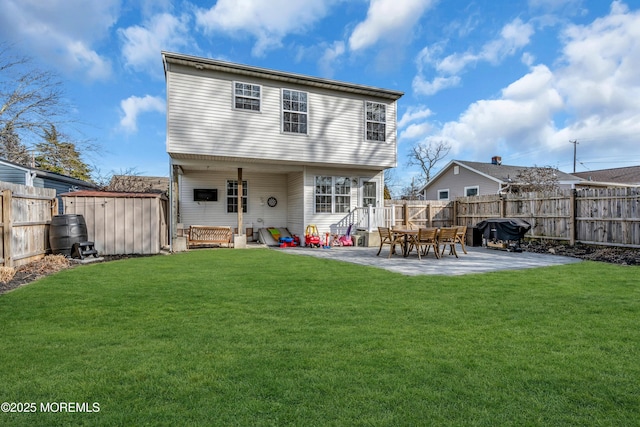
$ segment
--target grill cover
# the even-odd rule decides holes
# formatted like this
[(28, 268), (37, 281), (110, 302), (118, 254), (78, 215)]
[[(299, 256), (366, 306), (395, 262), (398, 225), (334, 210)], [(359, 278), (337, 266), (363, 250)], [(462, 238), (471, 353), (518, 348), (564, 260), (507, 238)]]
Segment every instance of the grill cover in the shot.
[(494, 219), (490, 219), (479, 222), (476, 226), (483, 234), (484, 238), (491, 240), (493, 239), (506, 241), (507, 240), (520, 240), (531, 227), (531, 226), (528, 222), (521, 219), (499, 218)]

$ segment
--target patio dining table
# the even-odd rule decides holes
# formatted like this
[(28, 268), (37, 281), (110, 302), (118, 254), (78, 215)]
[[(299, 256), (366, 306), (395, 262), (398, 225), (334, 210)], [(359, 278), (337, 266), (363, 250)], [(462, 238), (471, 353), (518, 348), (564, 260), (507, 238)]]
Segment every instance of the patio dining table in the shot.
[(390, 231), (396, 235), (400, 235), (404, 237), (403, 250), (403, 256), (406, 257), (409, 255), (409, 246), (410, 236), (414, 236), (418, 234), (418, 229), (400, 228), (394, 228)]

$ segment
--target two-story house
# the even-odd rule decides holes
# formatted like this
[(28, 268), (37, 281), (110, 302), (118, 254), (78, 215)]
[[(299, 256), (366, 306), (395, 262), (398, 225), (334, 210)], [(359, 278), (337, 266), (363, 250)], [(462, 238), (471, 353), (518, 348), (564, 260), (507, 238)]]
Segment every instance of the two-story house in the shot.
[(171, 165), (171, 218), (173, 239), (191, 225), (229, 226), (237, 229), (240, 242), (247, 228), (285, 227), (293, 234), (303, 235), (307, 225), (315, 225), (321, 233), (328, 232), (354, 208), (365, 206), (383, 206), (384, 170), (397, 165), (397, 101), (404, 93), (396, 91), (168, 52), (163, 52), (167, 98), (167, 149)]

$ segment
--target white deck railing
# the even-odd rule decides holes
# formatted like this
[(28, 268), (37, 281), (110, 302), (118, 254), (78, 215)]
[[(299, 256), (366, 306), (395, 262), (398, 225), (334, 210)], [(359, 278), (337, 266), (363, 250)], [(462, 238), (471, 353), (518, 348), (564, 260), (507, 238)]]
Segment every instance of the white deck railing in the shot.
[(355, 208), (336, 224), (338, 230), (345, 232), (347, 228), (351, 225), (356, 229), (364, 230), (369, 232), (376, 231), (378, 226), (387, 227), (391, 227), (395, 222), (393, 206), (387, 207), (376, 207), (370, 206), (368, 207), (361, 207)]

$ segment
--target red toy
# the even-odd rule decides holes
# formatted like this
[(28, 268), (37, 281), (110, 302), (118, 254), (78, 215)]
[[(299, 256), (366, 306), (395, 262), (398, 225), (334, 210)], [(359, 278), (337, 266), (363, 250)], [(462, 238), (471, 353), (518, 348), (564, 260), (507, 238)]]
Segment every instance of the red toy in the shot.
[(320, 247), (320, 239), (318, 231), (316, 225), (307, 225), (305, 233), (305, 246), (310, 247), (316, 247), (316, 248)]

